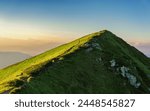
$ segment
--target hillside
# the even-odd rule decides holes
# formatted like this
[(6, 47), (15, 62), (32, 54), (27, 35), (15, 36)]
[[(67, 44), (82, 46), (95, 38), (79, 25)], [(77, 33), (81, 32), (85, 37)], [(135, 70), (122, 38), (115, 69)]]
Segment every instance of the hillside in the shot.
[(150, 63), (149, 59), (142, 53), (122, 40), (112, 33), (106, 30), (97, 32), (83, 37), (67, 44), (58, 47), (39, 55), (8, 67), (4, 69), (0, 70), (0, 92), (3, 93), (64, 93), (150, 93)]
[(24, 60), (30, 57), (29, 55), (18, 52), (0, 52), (0, 69), (1, 69), (5, 67), (13, 64)]

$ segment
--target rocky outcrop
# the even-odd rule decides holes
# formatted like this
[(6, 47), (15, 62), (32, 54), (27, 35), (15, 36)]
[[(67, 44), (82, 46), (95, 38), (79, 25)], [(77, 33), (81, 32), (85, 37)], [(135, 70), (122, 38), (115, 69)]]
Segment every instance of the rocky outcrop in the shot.
[(136, 76), (133, 75), (129, 73), (129, 68), (128, 68), (124, 66), (123, 65), (120, 69), (121, 73), (122, 76), (128, 79), (129, 83), (136, 88), (139, 88), (141, 84), (140, 81), (139, 83), (136, 77)]
[(97, 43), (92, 43), (94, 42), (90, 43), (86, 43), (81, 47), (87, 48), (86, 51), (87, 52), (89, 52), (93, 50), (93, 49), (97, 49), (101, 51), (102, 50), (101, 46)]
[(124, 66), (120, 67), (115, 68), (115, 65), (116, 67), (117, 65), (117, 61), (116, 63), (115, 59), (110, 60), (112, 61), (108, 61), (110, 62), (110, 66), (114, 69), (114, 67), (116, 71), (120, 73), (122, 77), (123, 76), (125, 78), (127, 78), (130, 84), (131, 85), (135, 87), (135, 88), (139, 88), (141, 84), (137, 79), (136, 76), (132, 75), (134, 74), (129, 73), (130, 68), (129, 70), (129, 68)]

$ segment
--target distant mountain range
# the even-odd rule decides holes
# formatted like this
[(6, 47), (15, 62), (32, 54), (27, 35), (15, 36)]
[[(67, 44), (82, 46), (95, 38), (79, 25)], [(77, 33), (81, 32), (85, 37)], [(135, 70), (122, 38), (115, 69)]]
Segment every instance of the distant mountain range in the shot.
[(41, 54), (21, 62), (13, 65), (4, 69), (0, 70), (0, 93), (13, 93), (34, 94), (36, 93), (41, 94), (52, 93), (75, 94), (79, 93), (90, 94), (96, 93), (99, 94), (118, 93), (122, 94), (143, 93), (150, 93), (150, 59), (142, 53), (132, 46), (131, 46), (123, 40), (111, 32), (106, 30), (101, 31), (87, 35), (81, 38), (69, 43), (60, 46)]
[(0, 52), (0, 69), (8, 66), (16, 63), (24, 60), (30, 57), (29, 55), (18, 52)]

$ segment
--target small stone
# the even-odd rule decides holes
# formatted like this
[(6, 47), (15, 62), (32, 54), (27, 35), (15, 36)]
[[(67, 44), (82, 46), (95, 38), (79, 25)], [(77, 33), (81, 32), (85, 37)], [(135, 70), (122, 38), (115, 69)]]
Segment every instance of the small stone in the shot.
[(111, 65), (111, 67), (115, 67), (116, 66), (116, 62), (114, 58), (113, 60), (110, 61)]

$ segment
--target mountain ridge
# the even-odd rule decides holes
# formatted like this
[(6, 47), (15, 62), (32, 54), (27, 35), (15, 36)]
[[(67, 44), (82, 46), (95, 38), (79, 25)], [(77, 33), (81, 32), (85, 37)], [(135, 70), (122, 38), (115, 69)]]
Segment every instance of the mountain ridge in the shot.
[(12, 64), (16, 63), (20, 61), (22, 61), (29, 58), (30, 57), (32, 56), (30, 56), (27, 54), (26, 54), (19, 52), (11, 52), (13, 51), (9, 52), (10, 51), (6, 52), (2, 51), (1, 53), (0, 51), (0, 69), (4, 68), (11, 65)]
[[(10, 78), (14, 77), (12, 80), (8, 79), (3, 76), (3, 80), (0, 85), (1, 90), (0, 92), (4, 92), (10, 89), (10, 93), (149, 93), (149, 76), (150, 72), (149, 67), (149, 59), (142, 53), (119, 38), (111, 32), (107, 30), (102, 31), (98, 32), (87, 35), (74, 41), (60, 46), (44, 53), (36, 56), (30, 59), (13, 66), (3, 69), (3, 71), (0, 71), (0, 74), (10, 71), (12, 74), (11, 75), (7, 74)], [(41, 91), (40, 87), (42, 86), (46, 86)], [(104, 79), (108, 79), (110, 81), (102, 80)], [(18, 68), (22, 68), (18, 72)], [(117, 84), (118, 81), (121, 84)]]

